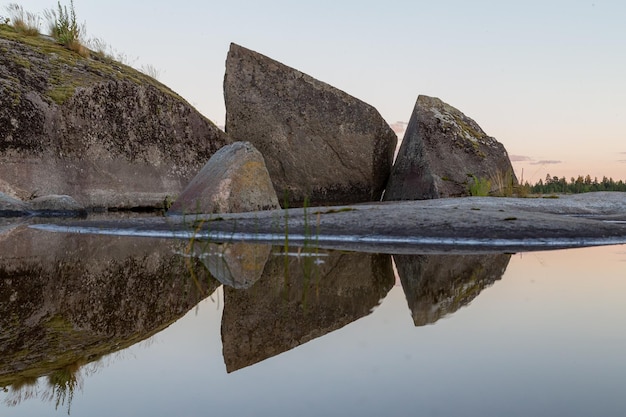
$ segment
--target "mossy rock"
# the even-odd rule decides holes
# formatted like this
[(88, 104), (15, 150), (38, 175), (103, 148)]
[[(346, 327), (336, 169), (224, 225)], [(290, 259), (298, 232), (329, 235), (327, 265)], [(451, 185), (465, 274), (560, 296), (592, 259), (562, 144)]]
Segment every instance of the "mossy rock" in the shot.
[(25, 199), (32, 195), (58, 194), (71, 196), (88, 208), (102, 207), (107, 208), (161, 207), (165, 198), (178, 195), (188, 182), (215, 152), (229, 142), (225, 134), (178, 95), (160, 82), (128, 66), (94, 52), (82, 55), (65, 48), (46, 36), (24, 36), (7, 25), (0, 25), (0, 95), (0, 177), (12, 187), (23, 192), (18, 198)]

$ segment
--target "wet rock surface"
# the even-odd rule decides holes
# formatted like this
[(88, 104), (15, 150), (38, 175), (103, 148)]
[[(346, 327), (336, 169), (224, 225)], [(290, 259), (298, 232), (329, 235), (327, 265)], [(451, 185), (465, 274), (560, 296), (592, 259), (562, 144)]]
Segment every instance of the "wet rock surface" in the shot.
[(97, 233), (118, 232), (125, 230), (136, 235), (181, 237), (204, 236), (217, 241), (262, 241), (283, 243), (286, 235), (291, 245), (315, 244), (323, 248), (333, 248), (392, 254), (451, 251), (468, 252), (533, 250), (626, 243), (626, 193), (606, 192), (556, 198), (513, 198), (475, 197), (380, 203), (345, 206), (302, 208), (256, 212), (198, 216), (192, 224), (182, 216), (171, 216), (167, 218), (135, 219), (124, 221), (70, 221), (42, 227), (52, 230), (78, 230)]
[(47, 217), (51, 216), (70, 217), (79, 217), (86, 216), (87, 212), (84, 207), (70, 196), (62, 195), (51, 195), (39, 197), (26, 201), (21, 201), (0, 192), (0, 218), (4, 218), (28, 216), (38, 216)]
[(61, 214), (65, 213), (77, 215), (86, 215), (86, 211), (84, 207), (74, 199), (72, 197), (65, 195), (49, 195), (47, 196), (38, 197), (28, 202), (33, 211), (39, 213), (59, 213)]
[[(0, 306), (6, 314), (0, 316), (0, 386), (20, 383), (36, 377), (83, 364), (144, 339), (168, 325), (220, 285), (212, 275), (225, 285), (222, 331), (224, 359), (229, 372), (246, 367), (319, 337), (370, 313), (395, 283), (389, 254), (393, 254), (415, 325), (429, 324), (465, 306), (503, 274), (511, 251), (583, 246), (611, 243), (626, 243), (625, 193), (596, 193), (547, 199), (459, 198), (224, 214), (196, 217), (193, 221), (160, 217), (56, 222), (56, 231), (172, 236), (187, 231), (182, 240), (90, 235), (73, 233), (49, 233), (51, 223), (34, 225), (31, 219), (0, 219)], [(241, 240), (260, 240), (280, 242), (280, 247), (241, 244)], [(202, 234), (220, 232), (223, 237)], [(220, 239), (236, 243), (217, 244)], [(342, 251), (323, 251), (325, 247)]]
[(417, 100), (406, 131), (384, 195), (386, 201), (427, 199), (464, 196), (470, 194), (469, 189), (474, 181), (490, 181), (490, 191), (496, 192), (518, 183), (505, 147), (494, 138), (487, 135), (476, 122), (458, 110), (437, 98), (420, 95)]
[(344, 204), (369, 201), (379, 201), (389, 175), (397, 139), (395, 134), (374, 108), (342, 91), (258, 53), (232, 43), (227, 57), (224, 87), (226, 110), (226, 131), (232, 139), (250, 141), (263, 155), (281, 205), (286, 198), (290, 207), (303, 206), (306, 197), (311, 205), (323, 205)]
[(25, 203), (1, 192), (0, 193), (0, 217), (17, 217), (21, 216), (26, 215), (30, 207)]

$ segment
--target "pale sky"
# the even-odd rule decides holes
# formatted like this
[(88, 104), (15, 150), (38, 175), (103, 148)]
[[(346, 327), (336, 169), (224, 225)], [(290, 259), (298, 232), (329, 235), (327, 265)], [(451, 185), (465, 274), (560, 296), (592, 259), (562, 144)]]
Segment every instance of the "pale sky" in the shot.
[[(334, 86), (374, 106), (389, 123), (408, 121), (418, 94), (436, 96), (473, 118), (487, 133), (502, 142), (512, 158), (518, 177), (534, 182), (548, 174), (567, 177), (586, 175), (626, 180), (626, 3), (622, 0), (564, 0), (490, 1), (440, 0), (420, 1), (318, 0), (314, 2), (268, 0), (174, 1), (153, 0), (149, 2), (74, 0), (78, 21), (86, 23), (87, 37), (99, 37), (117, 51), (126, 55), (133, 66), (152, 65), (160, 71), (159, 80), (177, 92), (215, 123), (223, 126), (225, 118), (223, 92), (224, 62), (231, 41), (268, 56)], [(37, 12), (56, 7), (56, 1), (48, 0), (17, 1), (28, 11)], [(1, 16), (7, 3), (2, 1)]]

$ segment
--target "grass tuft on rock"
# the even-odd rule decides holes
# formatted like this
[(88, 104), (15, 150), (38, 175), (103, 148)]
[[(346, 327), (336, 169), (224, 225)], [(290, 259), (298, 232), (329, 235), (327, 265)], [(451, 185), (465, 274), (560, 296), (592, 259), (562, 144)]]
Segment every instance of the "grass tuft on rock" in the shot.
[(71, 50), (85, 57), (89, 56), (89, 50), (84, 46), (81, 39), (84, 32), (84, 27), (77, 22), (73, 0), (71, 0), (69, 11), (67, 6), (62, 6), (59, 0), (57, 10), (51, 9), (46, 10), (44, 13), (49, 22), (49, 33), (58, 43)]
[(471, 196), (488, 196), (491, 188), (491, 180), (484, 178), (478, 178), (474, 175), (472, 175), (472, 181), (469, 185), (469, 192)]
[[(151, 85), (166, 94), (182, 100), (182, 98), (166, 86), (149, 76), (131, 67), (109, 57), (94, 52), (86, 56), (78, 54), (62, 45), (56, 41), (44, 36), (27, 36), (20, 32), (11, 25), (0, 24), (0, 54), (22, 67), (29, 67), (34, 70), (37, 65), (37, 71), (46, 75), (48, 89), (44, 94), (57, 104), (62, 104), (73, 95), (76, 88), (109, 79), (125, 80), (142, 85)], [(25, 48), (3, 47), (2, 39), (20, 43), (32, 51), (34, 55), (24, 54)], [(24, 59), (27, 55), (34, 59)], [(13, 81), (20, 83), (19, 79)]]
[(25, 11), (22, 6), (15, 3), (11, 3), (4, 8), (10, 16), (6, 18), (0, 18), (0, 24), (9, 25), (9, 24), (18, 32), (27, 36), (38, 36), (39, 34), (40, 22), (41, 24), (40, 18), (37, 14)]

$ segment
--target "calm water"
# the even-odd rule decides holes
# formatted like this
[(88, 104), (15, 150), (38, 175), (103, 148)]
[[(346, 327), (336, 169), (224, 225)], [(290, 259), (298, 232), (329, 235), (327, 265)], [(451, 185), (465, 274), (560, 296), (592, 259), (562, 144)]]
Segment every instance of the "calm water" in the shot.
[(68, 235), (17, 227), (0, 233), (0, 412), (2, 416), (251, 416), (379, 416), (383, 415), (456, 416), (625, 416), (626, 404), (626, 245), (507, 255), (434, 255), (396, 256), (334, 252), (299, 253), (294, 247), (286, 257), (283, 248), (244, 245), (222, 246), (140, 238)]

